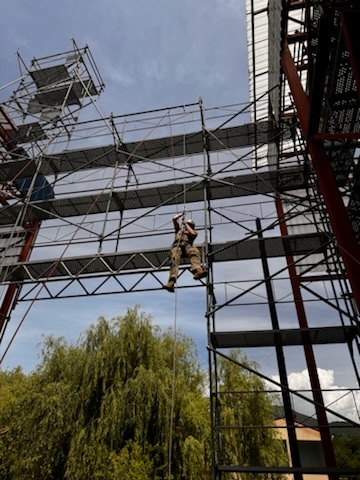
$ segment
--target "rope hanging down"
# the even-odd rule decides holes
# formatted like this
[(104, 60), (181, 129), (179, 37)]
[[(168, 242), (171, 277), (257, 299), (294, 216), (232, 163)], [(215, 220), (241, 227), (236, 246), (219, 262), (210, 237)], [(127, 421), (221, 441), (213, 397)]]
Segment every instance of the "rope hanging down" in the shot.
[[(8, 343), (3, 353), (0, 358), (0, 365), (1, 365), (9, 350), (16, 336), (37, 299), (42, 291), (46, 286), (47, 282), (62, 260), (73, 241), (79, 229), (83, 228), (83, 226), (88, 216), (93, 210), (101, 194), (107, 189), (109, 185), (114, 179), (110, 179), (109, 184), (104, 187), (102, 191), (97, 194), (90, 205), (82, 219), (79, 223), (75, 225), (75, 230), (56, 262), (51, 267), (45, 280), (41, 285), (32, 301), (19, 322)], [(136, 151), (143, 143), (156, 127), (160, 124), (164, 117), (162, 117), (157, 124), (151, 129), (146, 137), (140, 142), (137, 145), (133, 152), (129, 153), (126, 162), (122, 165), (117, 167), (115, 176), (119, 174), (123, 167), (131, 161)]]

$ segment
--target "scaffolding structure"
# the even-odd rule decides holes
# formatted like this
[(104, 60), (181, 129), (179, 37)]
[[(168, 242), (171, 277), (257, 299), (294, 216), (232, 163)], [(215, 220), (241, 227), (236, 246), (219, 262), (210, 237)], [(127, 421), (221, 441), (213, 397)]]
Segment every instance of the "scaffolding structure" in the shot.
[[(348, 13), (348, 1), (324, 12), (311, 1), (269, 1), (269, 17), (266, 2), (248, 0), (251, 92), (251, 103), (208, 108), (202, 101), (150, 111), (81, 120), (78, 115), (100, 95), (104, 85), (88, 48), (74, 47), (71, 52), (34, 60), (28, 69), (20, 58), (21, 76), (18, 88), (0, 110), (1, 166), (0, 217), (1, 273), (0, 339), (17, 302), (160, 290), (168, 278), (168, 250), (173, 238), (170, 216), (184, 208), (195, 221), (203, 260), (209, 271), (208, 278), (194, 284), (187, 262), (181, 264), (177, 288), (205, 291), (207, 325), (214, 480), (236, 473), (292, 474), (298, 480), (305, 474), (346, 475), (355, 471), (336, 468), (328, 418), (329, 414), (357, 428), (360, 422), (341, 415), (342, 397), (353, 398), (353, 411), (358, 414), (360, 331), (359, 247), (358, 166), (356, 155), (359, 136), (359, 60), (351, 48), (355, 25)], [(223, 439), (232, 431), (246, 426), (224, 424), (221, 414), (222, 394), (218, 373), (218, 357), (230, 360), (227, 350), (240, 347), (251, 359), (260, 348), (268, 363), (278, 371), (279, 382), (269, 378), (270, 367), (259, 374), (280, 392), (292, 456), (288, 467), (229, 465), (224, 462)], [(298, 398), (309, 403), (321, 438), (324, 461), (323, 466), (304, 466), (296, 435), (294, 409)], [(339, 404), (327, 405), (317, 370), (318, 358), (335, 354), (344, 360), (351, 382), (338, 394)], [(306, 393), (289, 388), (287, 367), (296, 356), (296, 363), (309, 371), (311, 390)], [(326, 70), (317, 63), (326, 51), (328, 60)], [(261, 26), (268, 28), (263, 35), (255, 34)], [(260, 42), (269, 39), (270, 50)], [(250, 55), (257, 50), (258, 62)], [(343, 77), (341, 85), (334, 80)]]
[[(55, 185), (59, 174), (47, 161), (46, 156), (55, 153), (59, 147), (64, 149), (71, 140), (74, 133), (81, 110), (94, 102), (104, 89), (104, 85), (88, 47), (79, 48), (74, 40), (72, 50), (54, 55), (40, 58), (34, 58), (28, 68), (19, 53), (17, 53), (20, 73), (16, 89), (7, 101), (0, 106), (0, 159), (1, 163), (0, 182), (1, 223), (0, 232), (1, 261), (0, 266), (0, 278), (5, 280), (16, 263), (28, 260), (33, 251), (40, 228), (42, 219), (30, 212), (32, 203), (54, 200)], [(21, 282), (5, 282), (1, 288), (0, 325), (0, 339), (10, 318), (10, 313), (22, 287)], [(50, 174), (51, 179), (46, 178)]]

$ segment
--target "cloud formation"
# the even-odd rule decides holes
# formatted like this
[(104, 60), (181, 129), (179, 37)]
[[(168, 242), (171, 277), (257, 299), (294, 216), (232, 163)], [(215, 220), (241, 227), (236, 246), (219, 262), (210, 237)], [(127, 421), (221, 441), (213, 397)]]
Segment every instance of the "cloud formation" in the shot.
[[(332, 410), (356, 422), (360, 422), (359, 411), (357, 407), (360, 403), (360, 391), (353, 391), (348, 387), (338, 385), (335, 376), (334, 370), (318, 368), (317, 370), (321, 387), (323, 391), (324, 404)], [(311, 390), (308, 369), (297, 372), (293, 372), (288, 375), (289, 388), (293, 390), (297, 391), (310, 398), (309, 390)], [(312, 404), (293, 395), (294, 409), (300, 413), (311, 416), (314, 416), (314, 408)], [(331, 414), (327, 416), (329, 421), (343, 421)], [(271, 377), (274, 381), (279, 382), (279, 376), (275, 375)]]

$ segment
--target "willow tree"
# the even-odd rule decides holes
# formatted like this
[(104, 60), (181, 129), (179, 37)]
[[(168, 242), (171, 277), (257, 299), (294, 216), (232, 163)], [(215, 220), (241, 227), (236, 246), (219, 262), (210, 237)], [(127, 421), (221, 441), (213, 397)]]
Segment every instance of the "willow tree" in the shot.
[[(274, 400), (266, 390), (264, 382), (256, 373), (258, 368), (257, 364), (248, 360), (247, 356), (234, 349), (227, 358), (222, 356), (219, 360), (220, 394), (220, 422), (222, 426), (219, 443), (221, 447), (220, 462), (229, 465), (238, 465), (248, 467), (261, 466), (266, 467), (287, 465), (288, 459), (283, 444), (274, 428)], [(257, 480), (268, 479), (269, 475), (254, 473), (228, 474), (233, 479), (245, 479), (256, 478)], [(282, 478), (278, 474), (277, 478)]]
[[(76, 346), (69, 345), (62, 339), (47, 338), (43, 346), (41, 362), (35, 372), (25, 376), (18, 370), (0, 373), (0, 429), (5, 434), (0, 435), (0, 478), (6, 480), (86, 480), (93, 479), (116, 480), (209, 480), (211, 471), (209, 402), (204, 385), (204, 375), (200, 368), (194, 343), (191, 339), (171, 330), (164, 332), (152, 324), (152, 318), (136, 309), (129, 309), (125, 315), (109, 321), (101, 318), (83, 334)], [(248, 465), (272, 464), (275, 454), (280, 459), (282, 453), (271, 429), (260, 430), (251, 428), (254, 424), (271, 425), (272, 419), (269, 401), (259, 380), (230, 362), (221, 364), (223, 424), (242, 425), (243, 429), (231, 430), (222, 437), (224, 462)], [(232, 391), (248, 391), (256, 389), (259, 394), (255, 397), (234, 396), (224, 393)]]
[(9, 433), (1, 437), (2, 447), (12, 454), (3, 459), (3, 470), (9, 479), (67, 479), (71, 480), (96, 479), (152, 480), (169, 478), (194, 480), (208, 477), (209, 453), (208, 402), (204, 394), (204, 376), (200, 369), (193, 341), (177, 332), (175, 339), (172, 331), (162, 332), (152, 325), (151, 318), (135, 309), (127, 310), (127, 314), (110, 321), (102, 318), (84, 334), (77, 347), (69, 346), (62, 340), (47, 339), (44, 345), (42, 361), (27, 383), (23, 393), (1, 408), (0, 421), (6, 423)]

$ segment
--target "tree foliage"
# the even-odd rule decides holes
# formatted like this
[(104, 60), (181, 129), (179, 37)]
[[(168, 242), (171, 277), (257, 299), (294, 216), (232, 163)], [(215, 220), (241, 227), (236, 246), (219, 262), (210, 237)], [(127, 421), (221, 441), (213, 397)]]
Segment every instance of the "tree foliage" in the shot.
[[(170, 330), (163, 332), (153, 324), (150, 317), (135, 308), (127, 311), (126, 315), (108, 321), (102, 318), (84, 333), (76, 346), (69, 345), (62, 339), (47, 338), (43, 345), (42, 358), (37, 370), (26, 376), (18, 369), (8, 372), (0, 372), (0, 427), (8, 432), (0, 436), (0, 478), (6, 480), (86, 480), (91, 479), (154, 480), (167, 479), (182, 480), (209, 479), (211, 466), (209, 401), (205, 393), (204, 374), (200, 368), (194, 343), (189, 338)], [(281, 455), (270, 429), (265, 433), (249, 428), (222, 436), (223, 457), (226, 462), (254, 465), (258, 462), (273, 464), (275, 455)], [(221, 409), (222, 420), (230, 424), (252, 425), (255, 417), (259, 423), (271, 422), (269, 399), (262, 394), (247, 401), (223, 394)], [(222, 390), (264, 389), (261, 380), (224, 361), (221, 365)]]
[[(360, 436), (340, 435), (334, 437), (334, 448), (336, 456), (337, 466), (340, 468), (350, 468), (359, 469), (360, 461)], [(353, 477), (353, 480), (360, 480), (360, 474)]]
[[(177, 332), (176, 343), (172, 331), (162, 332), (151, 324), (151, 318), (135, 309), (129, 309), (125, 316), (109, 321), (102, 318), (84, 334), (76, 347), (67, 345), (64, 340), (48, 338), (43, 346), (42, 361), (36, 371), (27, 377), (19, 370), (1, 373), (1, 396), (0, 425), (8, 426), (8, 433), (2, 436), (0, 445), (1, 463), (0, 478), (17, 479), (107, 479), (144, 480), (165, 478), (170, 470), (174, 478), (195, 478), (191, 476), (184, 477), (184, 472), (189, 470), (188, 451), (196, 441), (197, 451), (195, 457), (208, 465), (208, 446), (209, 430), (207, 408), (207, 400), (204, 395), (204, 376), (198, 364), (194, 342)], [(170, 433), (170, 417), (172, 413), (174, 427)], [(171, 463), (169, 467), (169, 448), (171, 434)]]
[[(257, 375), (251, 372), (258, 370), (255, 362), (250, 362), (245, 355), (242, 355), (239, 351), (233, 350), (227, 358), (220, 358), (220, 424), (226, 427), (221, 431), (218, 441), (221, 448), (221, 458), (219, 462), (227, 465), (258, 466), (279, 466), (287, 464), (287, 456), (282, 443), (276, 431), (272, 428), (274, 420), (273, 407), (269, 394), (265, 390), (264, 382)], [(242, 473), (236, 476), (232, 473), (231, 478), (247, 479), (245, 478), (268, 479), (268, 475)]]

